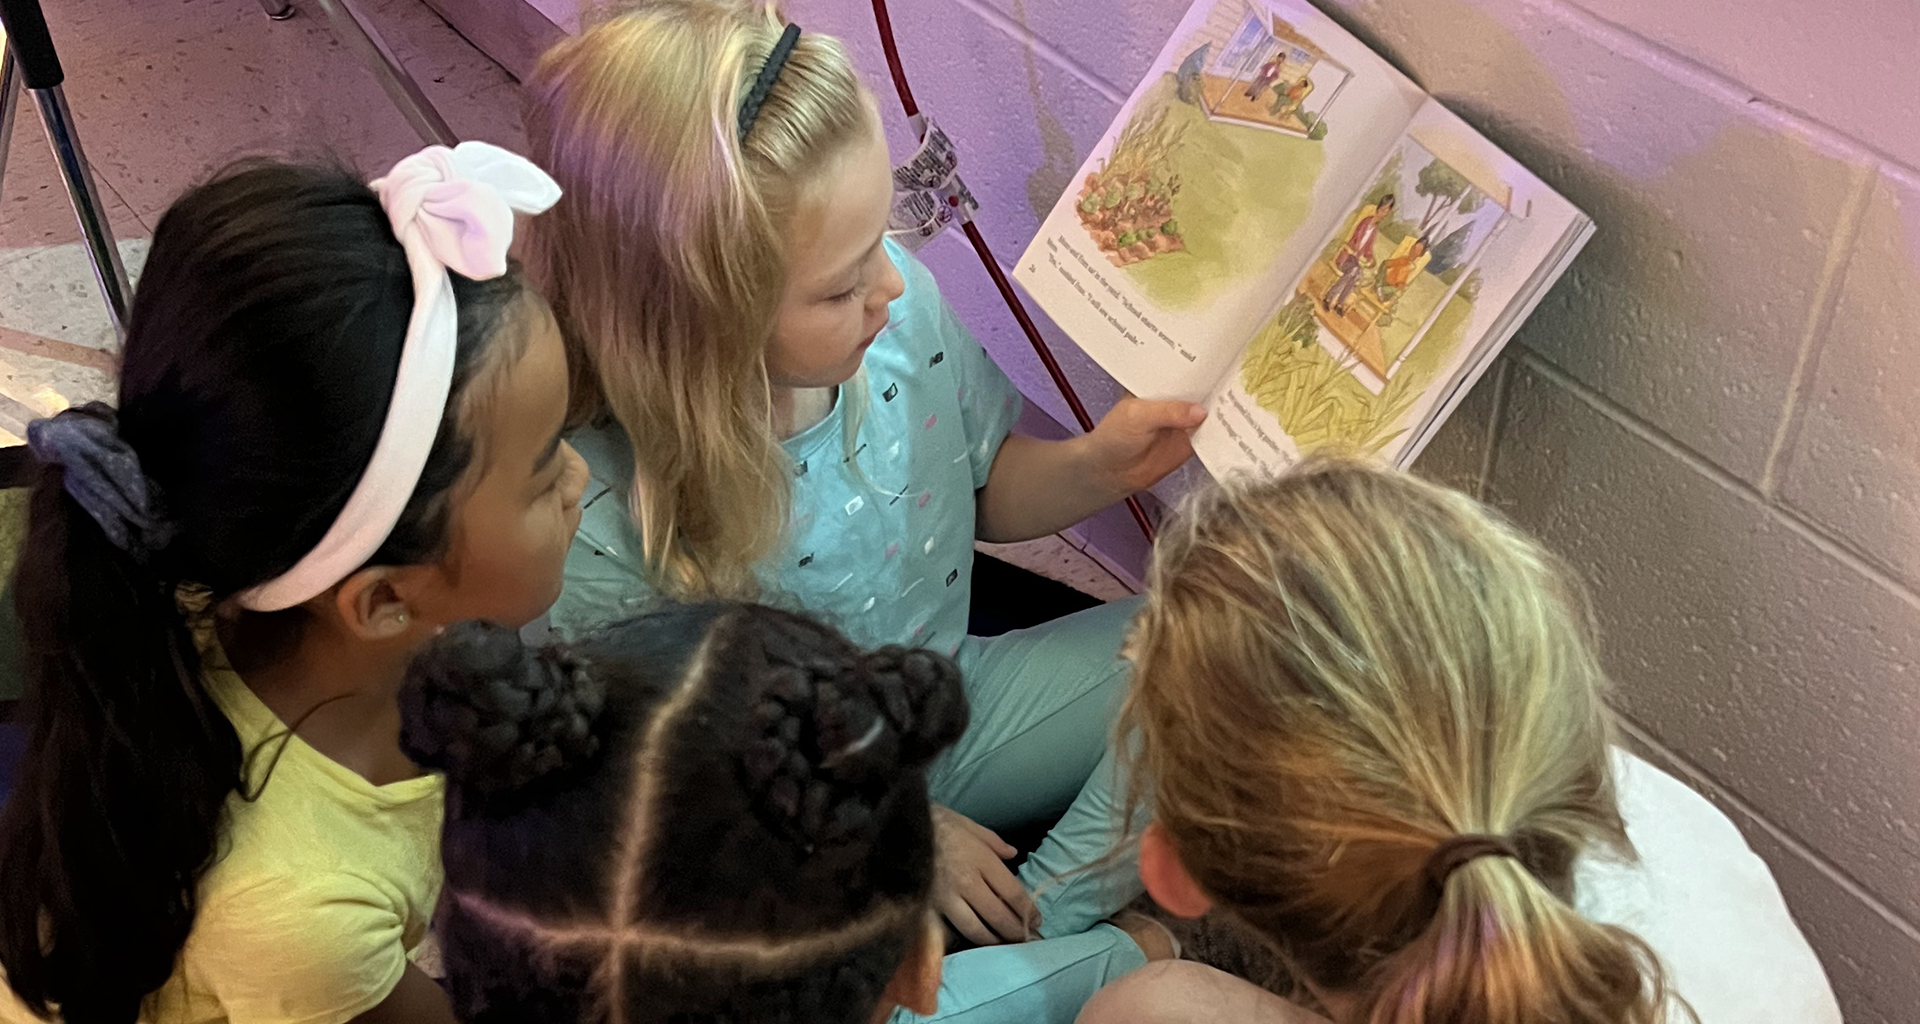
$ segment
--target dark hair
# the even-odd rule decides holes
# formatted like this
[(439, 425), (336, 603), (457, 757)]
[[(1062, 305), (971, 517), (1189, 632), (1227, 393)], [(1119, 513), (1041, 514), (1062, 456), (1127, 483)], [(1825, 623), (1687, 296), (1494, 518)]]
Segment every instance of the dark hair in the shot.
[[(160, 220), (134, 301), (121, 372), (117, 430), (166, 504), (173, 539), (157, 552), (123, 552), (65, 492), (61, 468), (44, 467), (32, 491), (28, 539), (16, 574), (16, 604), (26, 648), (28, 751), (0, 824), (0, 965), (18, 998), (43, 1017), (55, 1005), (67, 1024), (132, 1024), (144, 998), (168, 980), (195, 919), (197, 880), (215, 856), (223, 808), (240, 783), (242, 752), (234, 730), (202, 686), (196, 638), (178, 599), (182, 586), (205, 588), (214, 603), (282, 574), (319, 542), (359, 479), (382, 428), (414, 295), (406, 261), (376, 197), (361, 180), (342, 169), (255, 162), (236, 167), (181, 197)], [(524, 285), (513, 273), (485, 283), (453, 278), (460, 319), (455, 392), (423, 475), (400, 521), (370, 565), (431, 561), (446, 548), (451, 489), (472, 459), (473, 441), (459, 430), (464, 393)]]
[(928, 924), (934, 841), (923, 767), (965, 729), (966, 707), (956, 667), (941, 655), (894, 646), (863, 653), (835, 631), (800, 616), (753, 605), (715, 603), (676, 607), (614, 625), (571, 646), (526, 647), (510, 629), (473, 623), (450, 628), (417, 659), (402, 692), (403, 746), (418, 763), (447, 772), (448, 800), (442, 848), (446, 879), (437, 930), (454, 1010), (468, 1024), (567, 1024), (604, 1019), (685, 1024), (864, 1024)]

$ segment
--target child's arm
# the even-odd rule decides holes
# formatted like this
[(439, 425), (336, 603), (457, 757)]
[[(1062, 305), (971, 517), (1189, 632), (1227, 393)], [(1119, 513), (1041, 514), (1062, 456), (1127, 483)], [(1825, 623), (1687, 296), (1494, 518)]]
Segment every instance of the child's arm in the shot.
[(358, 874), (323, 872), (300, 878), (271, 873), (220, 895), (197, 914), (188, 953), (199, 964), (196, 972), (230, 1021), (240, 1024), (300, 1020), (314, 1024), (458, 1024), (440, 987), (410, 962), (402, 941), (406, 925), (387, 888)]
[(354, 1018), (349, 1024), (458, 1024), (444, 989), (418, 968), (409, 966), (398, 984), (382, 1003)]
[(1153, 485), (1192, 456), (1189, 434), (1207, 415), (1203, 406), (1177, 401), (1150, 401), (1129, 397), (1116, 404), (1091, 433), (1064, 441), (1047, 441), (1010, 434), (997, 451), (986, 483), (977, 494), (976, 538), (995, 543), (1017, 542), (1055, 533), (1128, 496)]

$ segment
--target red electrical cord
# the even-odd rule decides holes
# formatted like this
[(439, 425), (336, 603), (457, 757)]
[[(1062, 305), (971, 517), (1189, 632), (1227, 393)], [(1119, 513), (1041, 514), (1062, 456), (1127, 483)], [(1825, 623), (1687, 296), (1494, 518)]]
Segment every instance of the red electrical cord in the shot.
[[(1094, 422), (1016, 293), (974, 223), (965, 220), (962, 224), (965, 235), (1068, 406), (1082, 431), (1089, 432), (1094, 429)], [(872, 0), (876, 22), (891, 77), (905, 113), (911, 117), (919, 113), (900, 59), (885, 0)], [(1154, 527), (1137, 497), (1128, 496), (1126, 504), (1136, 524), (1150, 543), (1155, 539)]]

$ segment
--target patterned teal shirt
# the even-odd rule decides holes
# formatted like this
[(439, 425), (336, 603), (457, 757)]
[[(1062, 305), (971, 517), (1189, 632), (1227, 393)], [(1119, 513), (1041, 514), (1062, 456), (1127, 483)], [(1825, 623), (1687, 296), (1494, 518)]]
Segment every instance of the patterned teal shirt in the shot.
[[(848, 402), (859, 390), (845, 387), (827, 418), (783, 443), (794, 474), (791, 521), (781, 548), (758, 567), (764, 600), (818, 615), (863, 645), (901, 643), (953, 652), (966, 632), (976, 511), (975, 496), (1021, 409), (1020, 395), (941, 297), (932, 276), (916, 258), (888, 242), (888, 252), (904, 278), (905, 292), (891, 304), (889, 322), (865, 356), (866, 408), (850, 457), (844, 435)], [(631, 451), (619, 426), (580, 430), (570, 439), (592, 470), (582, 521), (569, 553), (564, 592), (550, 615), (555, 629), (570, 634), (636, 612), (656, 599), (642, 571), (639, 540), (625, 504), (632, 477)]]

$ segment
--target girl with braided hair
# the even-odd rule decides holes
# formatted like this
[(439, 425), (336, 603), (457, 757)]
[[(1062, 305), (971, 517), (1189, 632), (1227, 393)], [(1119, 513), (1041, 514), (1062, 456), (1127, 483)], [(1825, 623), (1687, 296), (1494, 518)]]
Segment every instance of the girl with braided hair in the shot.
[(812, 619), (756, 605), (717, 602), (673, 607), (610, 625), (574, 643), (528, 647), (514, 630), (476, 623), (451, 627), (416, 659), (402, 692), (403, 744), (415, 762), (444, 771), (449, 791), (443, 837), (445, 888), (437, 929), (454, 1010), (466, 1024), (724, 1024), (870, 1024), (899, 1008), (933, 1013), (941, 969), (942, 938), (932, 902), (934, 838), (924, 767), (964, 732), (968, 712), (957, 669), (944, 655), (896, 646), (866, 652)]
[(1767, 869), (1724, 815), (1691, 790), (1613, 744), (1605, 687), (1575, 586), (1550, 554), (1470, 498), (1407, 475), (1352, 461), (1315, 460), (1276, 480), (1236, 484), (1197, 503), (1160, 541), (1147, 606), (1129, 643), (1137, 679), (1122, 722), (1137, 738), (1155, 818), (1140, 841), (1141, 875), (1154, 899), (1180, 917), (1219, 911), (1272, 944), (1299, 987), (1289, 1000), (1195, 963), (1152, 964), (1099, 994), (1080, 1017), (1089, 1024), (1622, 1024), (1840, 1024), (1833, 994)]

